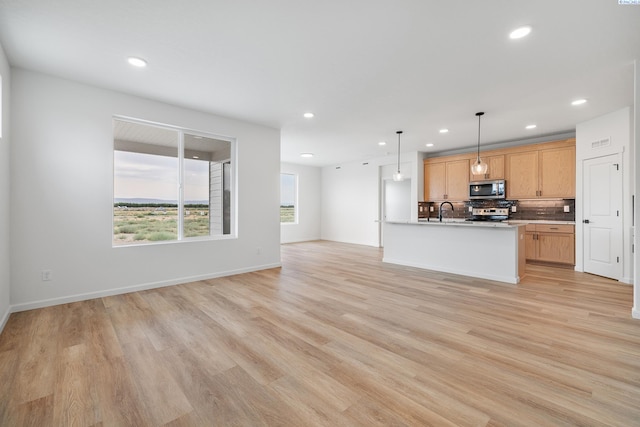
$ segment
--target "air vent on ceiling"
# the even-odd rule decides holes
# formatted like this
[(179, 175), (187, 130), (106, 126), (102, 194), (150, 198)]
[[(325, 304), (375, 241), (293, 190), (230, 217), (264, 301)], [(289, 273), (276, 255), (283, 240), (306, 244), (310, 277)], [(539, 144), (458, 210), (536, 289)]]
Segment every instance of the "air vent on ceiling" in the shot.
[(610, 138), (606, 138), (597, 141), (593, 141), (591, 144), (591, 148), (594, 149), (596, 149), (610, 146), (611, 144)]

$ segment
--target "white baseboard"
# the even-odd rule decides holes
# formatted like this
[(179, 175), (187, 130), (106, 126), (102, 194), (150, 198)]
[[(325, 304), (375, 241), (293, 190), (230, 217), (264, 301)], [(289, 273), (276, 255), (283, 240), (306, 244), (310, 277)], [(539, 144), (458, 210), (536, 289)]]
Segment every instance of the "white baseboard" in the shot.
[(80, 294), (25, 303), (17, 304), (10, 307), (10, 312), (17, 312), (63, 304), (116, 295), (157, 288), (222, 277), (262, 270), (281, 267), (281, 263), (274, 263), (257, 266), (253, 266), (249, 268), (225, 271), (216, 273), (197, 276), (192, 276), (143, 284), (88, 293)]
[(619, 281), (623, 283), (633, 285), (634, 283), (634, 281), (632, 277), (624, 277), (619, 280)]
[(300, 237), (302, 238), (298, 238), (289, 240), (281, 240), (281, 244), (295, 243), (308, 242), (313, 241), (317, 241), (321, 239), (318, 237), (310, 237), (306, 238), (304, 237)]
[(6, 311), (2, 316), (0, 319), (0, 334), (1, 334), (8, 320), (11, 313), (13, 312), (12, 307), (13, 306), (8, 306)]
[(632, 317), (636, 319), (640, 319), (640, 309), (633, 307), (632, 310)]

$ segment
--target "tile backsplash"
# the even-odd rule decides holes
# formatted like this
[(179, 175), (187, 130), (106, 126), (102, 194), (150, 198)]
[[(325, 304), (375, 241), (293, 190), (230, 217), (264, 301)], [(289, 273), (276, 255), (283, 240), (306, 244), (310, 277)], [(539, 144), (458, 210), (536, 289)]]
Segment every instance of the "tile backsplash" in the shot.
[[(517, 220), (543, 220), (566, 221), (575, 221), (575, 199), (564, 199), (560, 200), (529, 200), (517, 201), (516, 208), (517, 211), (510, 214), (510, 219)], [(564, 212), (564, 206), (568, 206), (569, 212)]]
[[(453, 212), (448, 204), (443, 207), (443, 218), (467, 218), (471, 216), (469, 209), (475, 207), (490, 208), (494, 207), (499, 208), (510, 208), (509, 220), (541, 220), (564, 221), (575, 221), (575, 199), (560, 199), (557, 200), (476, 200), (461, 202), (452, 202), (453, 208)], [(430, 202), (418, 202), (418, 218), (423, 218), (437, 219), (440, 203)], [(514, 205), (517, 212), (511, 212)], [(568, 206), (569, 212), (565, 212), (565, 206)], [(429, 210), (433, 207), (433, 211)]]

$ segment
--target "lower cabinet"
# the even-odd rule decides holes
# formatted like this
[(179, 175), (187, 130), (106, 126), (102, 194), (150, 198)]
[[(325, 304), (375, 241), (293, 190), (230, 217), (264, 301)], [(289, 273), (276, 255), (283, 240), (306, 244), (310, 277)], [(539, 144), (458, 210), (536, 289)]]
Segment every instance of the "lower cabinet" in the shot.
[(574, 225), (564, 224), (526, 224), (525, 243), (526, 260), (564, 264), (575, 265), (575, 234)]

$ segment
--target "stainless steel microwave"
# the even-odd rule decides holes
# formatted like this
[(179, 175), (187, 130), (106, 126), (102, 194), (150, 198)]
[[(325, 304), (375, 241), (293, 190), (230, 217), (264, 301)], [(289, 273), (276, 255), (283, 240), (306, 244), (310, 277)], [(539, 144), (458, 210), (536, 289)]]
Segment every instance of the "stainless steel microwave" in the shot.
[(505, 199), (505, 180), (488, 180), (486, 181), (475, 181), (469, 183), (469, 199)]

